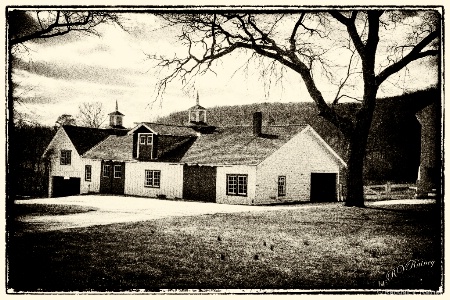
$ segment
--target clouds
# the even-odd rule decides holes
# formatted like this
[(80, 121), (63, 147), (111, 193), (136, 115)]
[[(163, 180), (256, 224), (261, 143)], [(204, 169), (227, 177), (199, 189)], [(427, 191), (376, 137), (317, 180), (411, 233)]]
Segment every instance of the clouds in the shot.
[[(267, 69), (267, 58), (261, 65), (259, 61), (252, 61), (244, 68), (235, 73), (249, 59), (249, 53), (244, 50), (222, 58), (220, 62), (214, 63), (215, 74), (211, 72), (204, 76), (195, 78), (193, 84), (184, 89), (182, 83), (176, 80), (169, 85), (163, 97), (163, 102), (153, 102), (156, 98), (155, 88), (162, 75), (155, 67), (156, 61), (149, 60), (148, 55), (172, 57), (186, 52), (187, 47), (180, 45), (177, 36), (180, 32), (176, 26), (169, 26), (152, 13), (121, 13), (122, 23), (128, 31), (124, 31), (116, 26), (103, 24), (97, 27), (100, 37), (78, 33), (71, 33), (65, 36), (27, 43), (24, 51), (16, 51), (17, 59), (14, 64), (13, 79), (17, 86), (14, 94), (23, 103), (16, 108), (44, 124), (53, 125), (59, 115), (64, 114), (76, 115), (80, 104), (84, 102), (101, 102), (107, 113), (114, 110), (115, 100), (119, 101), (119, 110), (125, 114), (124, 125), (130, 126), (139, 121), (154, 121), (157, 117), (176, 111), (184, 110), (194, 105), (196, 92), (199, 91), (201, 104), (206, 107), (262, 102), (312, 101), (298, 74), (288, 70), (283, 76), (283, 86), (261, 75), (262, 70)], [(403, 80), (410, 80), (415, 83), (413, 88), (423, 88), (433, 84), (438, 76), (435, 71), (422, 61), (412, 64), (407, 77), (403, 73), (384, 82), (378, 96), (382, 96), (402, 93)], [(336, 91), (336, 86), (331, 86), (322, 81), (318, 81), (319, 88), (328, 101), (332, 100)]]

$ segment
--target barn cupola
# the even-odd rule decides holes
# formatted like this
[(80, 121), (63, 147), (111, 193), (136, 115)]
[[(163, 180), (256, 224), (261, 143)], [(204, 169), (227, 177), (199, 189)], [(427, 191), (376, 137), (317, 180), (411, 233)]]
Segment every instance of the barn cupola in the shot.
[(206, 117), (207, 109), (199, 105), (199, 96), (197, 91), (196, 105), (192, 107), (188, 110), (188, 126), (196, 131), (200, 134), (204, 134), (213, 133), (217, 127), (209, 125), (206, 122)]
[(123, 127), (123, 118), (124, 114), (120, 113), (118, 110), (118, 103), (116, 99), (116, 107), (114, 112), (110, 113), (109, 112), (110, 122), (109, 127), (112, 128), (123, 129), (126, 127)]
[(199, 96), (197, 91), (196, 105), (192, 107), (188, 110), (189, 116), (189, 123), (196, 124), (206, 124), (206, 116), (207, 110), (199, 104)]

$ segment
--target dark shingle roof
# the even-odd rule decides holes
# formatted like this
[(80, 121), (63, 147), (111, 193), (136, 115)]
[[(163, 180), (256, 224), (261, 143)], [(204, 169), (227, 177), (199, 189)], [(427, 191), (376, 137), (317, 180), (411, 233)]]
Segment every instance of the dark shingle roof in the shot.
[[(219, 128), (212, 134), (203, 134), (199, 136), (191, 128), (184, 126), (167, 125), (150, 123), (145, 123), (158, 133), (157, 161), (220, 165), (225, 164), (237, 165), (241, 164), (248, 165), (257, 164), (264, 160), (306, 127), (308, 125), (263, 126), (262, 130), (263, 136), (254, 136), (252, 126), (239, 126)], [(124, 136), (110, 136), (83, 155), (84, 158), (126, 161), (133, 160), (133, 134)], [(185, 135), (175, 135), (174, 133), (182, 133)], [(167, 131), (169, 135), (160, 134)]]
[[(133, 135), (119, 136), (111, 135), (83, 155), (84, 158), (109, 160), (124, 161), (136, 160), (133, 157)], [(163, 136), (158, 136), (157, 161), (174, 162), (179, 162), (181, 158), (186, 152), (195, 140), (195, 137), (187, 137), (167, 136), (161, 135)]]
[(229, 164), (234, 165), (243, 164), (247, 165), (258, 164), (278, 149), (293, 137), (307, 127), (307, 125), (288, 125), (284, 126), (263, 126), (262, 131), (263, 135), (259, 137), (253, 135), (253, 126), (241, 126), (218, 128), (213, 134), (206, 134), (199, 136), (195, 142), (186, 153), (181, 160), (182, 163), (202, 164)]
[(166, 136), (158, 136), (158, 144), (157, 153), (158, 161), (179, 162), (195, 141), (197, 137), (188, 137)]
[(157, 123), (144, 122), (145, 125), (150, 128), (158, 134), (161, 135), (185, 136), (196, 136), (197, 132), (193, 129), (188, 126), (178, 125), (159, 124)]
[(129, 130), (111, 129), (102, 129), (85, 127), (81, 127), (68, 125), (64, 125), (63, 128), (67, 134), (77, 151), (80, 156), (97, 144), (112, 134), (119, 135), (125, 135)]
[(97, 159), (111, 160), (126, 161), (133, 160), (133, 152), (132, 154), (133, 146), (133, 136), (125, 135), (127, 136), (119, 136), (111, 135), (88, 151), (83, 155), (84, 158)]

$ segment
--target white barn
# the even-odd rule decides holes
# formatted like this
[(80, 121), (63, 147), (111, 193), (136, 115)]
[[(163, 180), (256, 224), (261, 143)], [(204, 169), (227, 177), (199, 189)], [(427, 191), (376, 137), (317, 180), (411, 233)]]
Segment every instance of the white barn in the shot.
[(70, 194), (98, 193), (142, 196), (154, 198), (182, 199), (233, 204), (257, 205), (275, 203), (306, 201), (336, 201), (341, 199), (341, 176), (345, 163), (309, 125), (262, 126), (262, 113), (255, 113), (252, 126), (234, 126), (217, 128), (206, 124), (206, 110), (198, 104), (189, 110), (189, 124), (184, 126), (150, 123), (141, 123), (131, 130), (119, 129), (114, 122), (121, 122), (122, 114), (114, 114), (120, 117), (111, 118), (110, 129), (97, 129), (62, 125), (44, 153), (51, 158), (49, 196), (64, 196)]

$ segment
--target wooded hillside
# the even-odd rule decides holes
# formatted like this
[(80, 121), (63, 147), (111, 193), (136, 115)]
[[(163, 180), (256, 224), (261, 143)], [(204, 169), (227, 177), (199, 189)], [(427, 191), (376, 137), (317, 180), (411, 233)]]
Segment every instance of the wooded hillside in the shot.
[[(440, 95), (438, 90), (432, 89), (395, 97), (379, 99), (376, 108), (367, 151), (365, 167), (365, 182), (382, 182), (389, 181), (414, 183), (417, 177), (420, 155), (420, 125), (415, 116), (417, 112), (434, 101), (439, 101)], [(332, 148), (342, 157), (346, 159), (346, 143), (341, 133), (332, 125), (319, 116), (314, 103), (310, 102), (293, 102), (289, 103), (257, 103), (248, 105), (222, 106), (208, 108), (207, 119), (208, 125), (223, 126), (251, 124), (253, 112), (260, 110), (263, 114), (263, 124), (271, 123), (275, 125), (292, 124), (310, 124)], [(158, 123), (186, 124), (188, 117), (187, 111), (181, 111), (159, 119)], [(350, 116), (358, 107), (358, 103), (342, 103), (335, 108)]]

